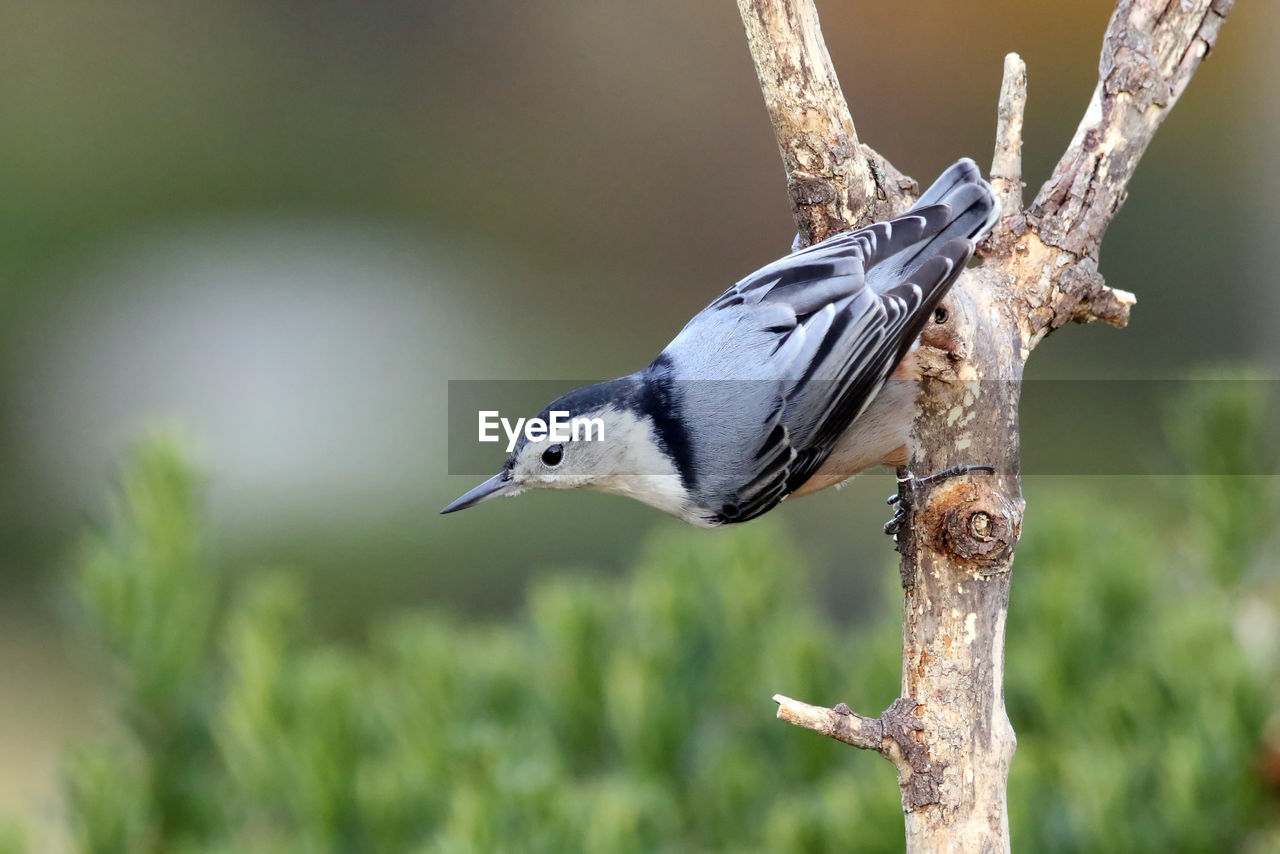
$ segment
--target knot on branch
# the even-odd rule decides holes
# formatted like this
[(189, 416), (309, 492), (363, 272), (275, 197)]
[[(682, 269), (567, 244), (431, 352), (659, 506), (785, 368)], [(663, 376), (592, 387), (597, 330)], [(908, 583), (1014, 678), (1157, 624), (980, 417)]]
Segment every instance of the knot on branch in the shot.
[(975, 480), (956, 480), (938, 487), (934, 492), (925, 510), (926, 529), (930, 532), (934, 548), (974, 568), (981, 574), (992, 574), (1006, 570), (1012, 558), (1013, 549), (1020, 535), (1021, 521), (1019, 509), (988, 482)]

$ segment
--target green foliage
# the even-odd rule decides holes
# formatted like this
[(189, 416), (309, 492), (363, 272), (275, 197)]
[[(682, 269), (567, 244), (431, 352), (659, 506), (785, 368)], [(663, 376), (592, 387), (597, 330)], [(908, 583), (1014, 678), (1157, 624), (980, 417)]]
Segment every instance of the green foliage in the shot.
[(124, 475), (107, 530), (89, 538), (83, 552), (77, 592), (86, 614), (112, 665), (122, 717), (134, 739), (128, 746), (86, 752), (73, 759), (69, 796), (76, 833), (86, 851), (137, 851), (145, 839), (176, 841), (206, 831), (212, 818), (207, 771), (214, 759), (206, 709), (219, 688), (210, 678), (212, 632), (218, 592), (215, 578), (203, 561), (198, 482), (175, 436), (162, 436), (141, 447)]
[(1253, 371), (1236, 369), (1199, 372), (1177, 409), (1166, 418), (1166, 432), (1186, 471), (1196, 475), (1195, 489), (1183, 489), (1179, 496), (1186, 507), (1186, 518), (1199, 529), (1209, 570), (1222, 584), (1234, 584), (1256, 567), (1259, 549), (1275, 526), (1280, 510), (1274, 474), (1279, 471), (1280, 402), (1271, 391), (1276, 382)]
[(1266, 674), (1251, 670), (1234, 637), (1232, 615), (1239, 607), (1235, 592), (1219, 588), (1203, 574), (1170, 564), (1165, 532), (1132, 526), (1132, 520), (1107, 513), (1088, 517), (1066, 513), (1047, 526), (1037, 513), (1026, 524), (1046, 528), (1019, 555), (1008, 650), (1007, 707), (1020, 741), (1010, 780), (1013, 836), (1025, 851), (1225, 851), (1237, 846), (1266, 813), (1260, 779), (1254, 773), (1268, 706)]
[(0, 854), (20, 854), (25, 850), (25, 846), (23, 834), (17, 826), (0, 820)]
[[(769, 697), (775, 692), (877, 712), (897, 694), (900, 653), (896, 577), (887, 558), (884, 616), (869, 627), (839, 628), (817, 610), (805, 570), (778, 531), (764, 522), (733, 531), (663, 533), (625, 582), (566, 577), (539, 584), (519, 622), (478, 627), (435, 615), (413, 615), (376, 627), (366, 650), (335, 647), (308, 635), (306, 597), (288, 576), (259, 576), (227, 596), (225, 607), (204, 553), (195, 479), (171, 441), (145, 445), (126, 475), (113, 524), (88, 545), (78, 588), (92, 627), (113, 666), (125, 735), (115, 743), (77, 753), (67, 770), (73, 828), (84, 851), (427, 852), (547, 851), (901, 851), (903, 831), (894, 772), (887, 762), (775, 722)], [(1103, 507), (1062, 490), (1032, 503), (1008, 628), (1008, 708), (1020, 740), (1009, 789), (1015, 848), (1031, 851), (1216, 851), (1275, 843), (1277, 799), (1258, 773), (1264, 728), (1275, 703), (1276, 653), (1245, 655), (1234, 624), (1251, 588), (1221, 566), (1231, 556), (1258, 564), (1267, 520), (1210, 515), (1183, 529), (1158, 528), (1118, 499)], [(1173, 489), (1168, 514), (1194, 503), (1194, 478)], [(1258, 514), (1266, 501), (1237, 501), (1234, 514)]]

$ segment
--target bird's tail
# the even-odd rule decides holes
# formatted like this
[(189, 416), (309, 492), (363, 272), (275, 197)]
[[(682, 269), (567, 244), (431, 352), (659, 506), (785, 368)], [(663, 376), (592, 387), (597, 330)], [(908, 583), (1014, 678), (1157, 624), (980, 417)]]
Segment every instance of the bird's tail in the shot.
[[(959, 239), (968, 240), (970, 250), (991, 231), (1000, 216), (1000, 203), (992, 188), (983, 178), (977, 166), (971, 159), (963, 158), (947, 169), (920, 197), (916, 204), (904, 216), (888, 222), (890, 238), (885, 256), (878, 258), (868, 271), (868, 282), (877, 292), (908, 279), (952, 241)], [(944, 254), (952, 255), (953, 248)]]

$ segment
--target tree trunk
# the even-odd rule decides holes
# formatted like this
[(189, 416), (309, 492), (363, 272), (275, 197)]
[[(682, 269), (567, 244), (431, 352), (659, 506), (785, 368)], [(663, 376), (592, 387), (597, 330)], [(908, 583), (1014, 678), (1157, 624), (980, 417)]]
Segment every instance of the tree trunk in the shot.
[[(1000, 222), (981, 250), (984, 265), (963, 274), (922, 336), (921, 360), (924, 365), (911, 469), (921, 476), (965, 463), (993, 464), (997, 471), (943, 481), (917, 495), (899, 538), (904, 595), (902, 695), (878, 719), (855, 714), (843, 703), (830, 710), (776, 695), (779, 718), (888, 757), (898, 769), (908, 852), (1008, 852), (1007, 777), (1016, 742), (1004, 705), (1004, 640), (1013, 558), (1024, 515), (1019, 473), (1018, 399), (1025, 360), (1044, 335), (1069, 321), (1125, 325), (1134, 295), (1107, 286), (1097, 269), (1098, 248), (1142, 153), (1212, 46), (1233, 0), (1120, 0), (1105, 34), (1097, 90), (1074, 138), (1030, 209), (1023, 212), (1020, 149), (1026, 90), (1026, 66), (1013, 54), (1006, 58), (991, 179), (1004, 205)], [(737, 0), (783, 159), (800, 239), (805, 244), (904, 210), (914, 198), (916, 185), (859, 142), (824, 45), (812, 0)]]

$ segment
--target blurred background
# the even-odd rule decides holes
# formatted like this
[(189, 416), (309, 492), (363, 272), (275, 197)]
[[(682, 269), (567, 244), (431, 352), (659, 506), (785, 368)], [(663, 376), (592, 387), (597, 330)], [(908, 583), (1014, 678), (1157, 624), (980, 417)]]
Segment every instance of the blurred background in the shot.
[[(450, 379), (600, 379), (629, 372), (651, 359), (689, 317), (735, 279), (788, 250), (793, 233), (781, 168), (733, 2), (326, 0), (0, 2), (0, 814), (23, 816), (36, 839), (59, 845), (59, 755), (110, 726), (103, 675), (70, 626), (67, 582), (81, 530), (102, 518), (118, 459), (149, 424), (177, 423), (193, 438), (210, 481), (211, 546), (218, 567), (291, 566), (306, 578), (316, 633), (339, 640), (364, 638), (370, 625), (404, 609), (429, 608), (467, 620), (503, 618), (519, 609), (531, 579), (570, 568), (624, 575), (659, 517), (622, 499), (564, 493), (535, 496), (441, 519), (435, 512), (476, 480), (448, 474), (447, 384)], [(1215, 49), (1147, 153), (1102, 251), (1108, 282), (1140, 297), (1129, 330), (1077, 326), (1054, 336), (1030, 361), (1031, 378), (1168, 380), (1207, 365), (1248, 363), (1267, 378), (1280, 366), (1273, 239), (1279, 227), (1280, 5), (1239, 3)], [(1111, 0), (874, 3), (820, 2), (826, 38), (862, 138), (924, 184), (961, 154), (989, 164), (1003, 54), (1021, 52), (1031, 79), (1024, 157), (1029, 200), (1067, 143), (1092, 91)], [(855, 621), (872, 607), (890, 561), (880, 529), (891, 479), (867, 476), (841, 492), (778, 509), (777, 521), (813, 568), (813, 587), (837, 622)], [(1064, 434), (1092, 441), (1074, 406), (1026, 427), (1024, 448)], [(1142, 495), (1141, 479), (1092, 477), (1072, 488)], [(1067, 472), (1028, 481), (1028, 502), (1060, 489)], [(1143, 444), (1155, 418), (1128, 424)]]

